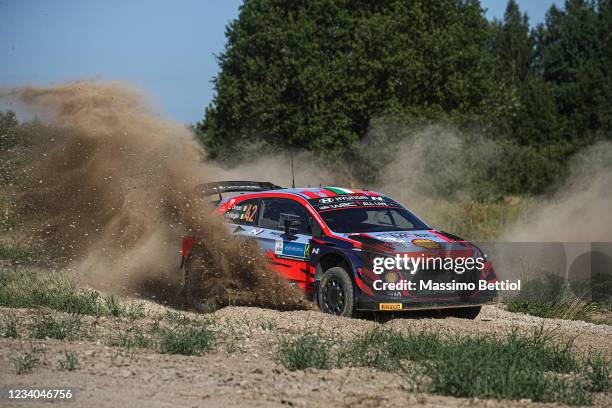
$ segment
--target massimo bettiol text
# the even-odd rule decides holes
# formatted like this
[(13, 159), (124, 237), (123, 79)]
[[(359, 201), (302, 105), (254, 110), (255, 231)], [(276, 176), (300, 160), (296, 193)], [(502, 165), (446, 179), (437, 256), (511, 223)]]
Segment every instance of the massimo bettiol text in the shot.
[(373, 282), (373, 289), (382, 291), (405, 290), (411, 291), (420, 290), (448, 291), (467, 290), (483, 290), (514, 291), (522, 289), (520, 280), (513, 282), (509, 280), (491, 282), (481, 279), (476, 282), (458, 282), (454, 279), (449, 282), (438, 282), (426, 279), (413, 281), (405, 279), (399, 279), (397, 272), (409, 273), (413, 275), (421, 270), (445, 272), (450, 271), (460, 275), (467, 273), (482, 271), (485, 267), (486, 259), (482, 257), (452, 257), (426, 256), (422, 253), (418, 256), (411, 256), (407, 254), (398, 254), (393, 257), (374, 257), (372, 271), (382, 277)]

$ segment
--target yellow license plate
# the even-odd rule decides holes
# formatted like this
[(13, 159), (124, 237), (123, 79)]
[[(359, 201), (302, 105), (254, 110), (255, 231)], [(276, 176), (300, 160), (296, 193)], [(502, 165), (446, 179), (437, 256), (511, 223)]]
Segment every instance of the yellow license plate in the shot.
[(391, 311), (394, 310), (402, 310), (402, 303), (380, 303), (379, 306), (379, 310)]

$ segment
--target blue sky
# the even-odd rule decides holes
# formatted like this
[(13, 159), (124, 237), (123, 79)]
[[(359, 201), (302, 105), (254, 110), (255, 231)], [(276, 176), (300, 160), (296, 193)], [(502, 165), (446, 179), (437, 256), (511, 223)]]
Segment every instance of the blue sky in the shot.
[[(189, 124), (201, 119), (206, 105), (211, 101), (214, 92), (210, 81), (217, 73), (218, 68), (214, 56), (222, 51), (225, 43), (224, 29), (227, 23), (237, 17), (241, 0), (183, 0), (179, 1), (161, 0), (136, 1), (120, 0), (0, 0), (0, 87), (10, 87), (28, 84), (49, 85), (80, 78), (121, 79), (130, 81), (153, 97), (162, 112), (173, 119)], [(529, 14), (532, 25), (542, 22), (546, 11), (552, 3), (563, 4), (558, 0), (544, 0), (538, 1), (518, 0), (521, 9)], [(503, 16), (507, 0), (481, 0), (489, 18)], [(6, 104), (0, 104), (0, 109), (7, 108)]]

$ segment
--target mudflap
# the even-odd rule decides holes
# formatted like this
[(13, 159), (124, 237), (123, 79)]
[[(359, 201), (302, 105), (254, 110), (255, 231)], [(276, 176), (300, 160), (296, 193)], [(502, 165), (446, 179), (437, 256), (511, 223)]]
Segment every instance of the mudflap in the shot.
[(181, 287), (178, 294), (180, 298), (184, 299), (188, 307), (192, 307), (197, 311), (201, 313), (205, 312), (206, 308), (197, 293), (197, 287), (196, 283), (197, 277), (192, 269), (193, 259), (192, 255), (190, 254), (187, 256), (182, 258), (180, 269), (183, 278)]

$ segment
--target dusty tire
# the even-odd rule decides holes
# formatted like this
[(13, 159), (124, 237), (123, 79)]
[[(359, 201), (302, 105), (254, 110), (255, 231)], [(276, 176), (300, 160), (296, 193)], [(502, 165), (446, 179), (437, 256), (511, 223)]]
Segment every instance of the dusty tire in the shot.
[(448, 316), (453, 317), (472, 320), (477, 317), (481, 310), (481, 306), (477, 306), (473, 307), (465, 307), (453, 309), (448, 309)]
[(349, 317), (353, 315), (354, 297), (353, 283), (347, 271), (341, 267), (332, 267), (325, 272), (318, 287), (318, 301), (319, 307), (322, 312), (336, 315)]

